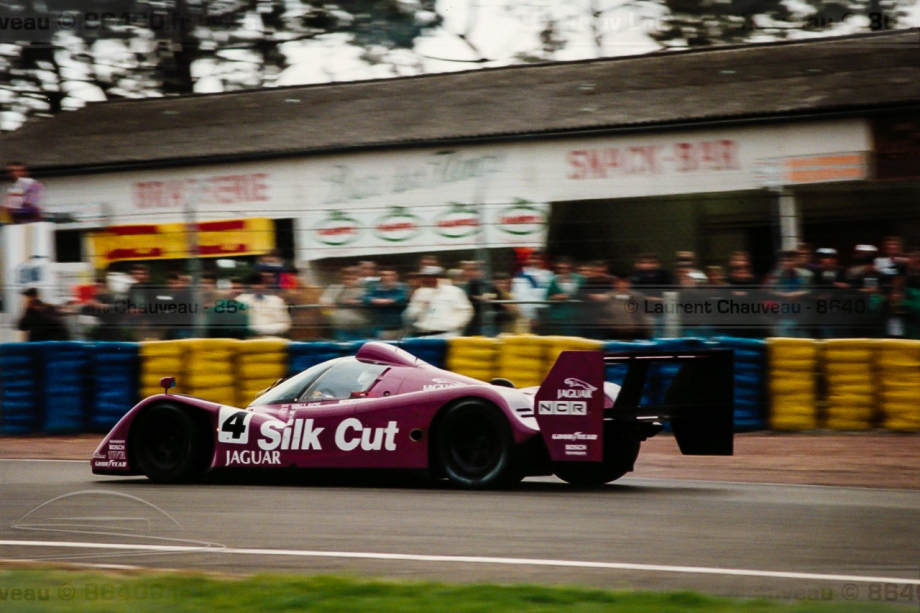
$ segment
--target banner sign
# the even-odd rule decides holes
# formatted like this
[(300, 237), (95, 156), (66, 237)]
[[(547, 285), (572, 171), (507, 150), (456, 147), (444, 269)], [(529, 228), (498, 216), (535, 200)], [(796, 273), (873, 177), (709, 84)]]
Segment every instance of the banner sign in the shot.
[[(181, 259), (192, 257), (188, 248), (189, 238), (186, 223), (148, 224), (112, 226), (93, 234), (90, 239), (97, 267), (102, 269), (111, 262), (131, 260)], [(275, 247), (273, 221), (264, 217), (203, 222), (196, 224), (199, 257), (233, 257), (264, 254)]]
[(312, 212), (301, 219), (308, 238), (307, 251), (311, 260), (333, 257), (345, 257), (387, 253), (402, 253), (429, 250), (473, 249), (481, 247), (542, 247), (545, 241), (549, 208), (547, 204), (517, 199), (511, 202), (480, 205), (453, 202), (442, 205), (415, 207), (394, 206), (378, 208), (333, 208)]
[(760, 184), (768, 187), (844, 181), (863, 180), (869, 177), (868, 155), (863, 152), (845, 152), (841, 153), (766, 159), (759, 161), (755, 175)]

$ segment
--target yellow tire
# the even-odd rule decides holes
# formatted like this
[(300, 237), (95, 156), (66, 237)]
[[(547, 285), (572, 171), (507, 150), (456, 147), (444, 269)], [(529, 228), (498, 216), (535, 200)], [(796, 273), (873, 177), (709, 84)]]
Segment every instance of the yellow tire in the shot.
[(241, 341), (238, 346), (239, 353), (247, 355), (252, 354), (262, 354), (266, 353), (287, 355), (287, 345), (288, 341), (281, 339), (254, 339), (250, 340)]
[(232, 360), (209, 361), (199, 360), (193, 357), (187, 362), (185, 374), (187, 376), (218, 375), (232, 375), (235, 371), (235, 365)]
[(457, 337), (448, 339), (448, 356), (453, 352), (462, 352), (472, 350), (495, 350), (499, 345), (501, 341), (487, 337)]
[(145, 358), (162, 357), (177, 357), (183, 354), (183, 348), (179, 341), (144, 341), (139, 343), (139, 354)]
[(140, 361), (142, 373), (165, 373), (160, 376), (177, 376), (185, 371), (185, 363), (183, 359), (178, 357), (152, 357), (150, 358), (145, 358)]
[(242, 379), (249, 380), (256, 379), (273, 381), (287, 374), (287, 365), (283, 363), (269, 364), (250, 364), (244, 363), (239, 365), (237, 370), (238, 376)]
[(775, 414), (770, 416), (769, 422), (771, 429), (785, 431), (801, 431), (812, 430), (817, 427), (817, 420), (814, 415), (794, 414)]
[(771, 378), (768, 385), (771, 394), (778, 395), (814, 395), (816, 387), (816, 383), (813, 377), (789, 377), (787, 378)]
[(188, 386), (194, 389), (205, 388), (231, 387), (235, 384), (236, 379), (232, 373), (224, 374), (198, 374), (194, 376), (186, 373), (184, 380)]

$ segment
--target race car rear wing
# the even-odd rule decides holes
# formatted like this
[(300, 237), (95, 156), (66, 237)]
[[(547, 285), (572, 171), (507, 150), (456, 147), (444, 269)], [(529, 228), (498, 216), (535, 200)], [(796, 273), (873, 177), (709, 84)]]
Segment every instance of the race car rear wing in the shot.
[[(699, 350), (695, 351), (631, 354), (608, 354), (604, 356), (604, 364), (627, 363), (628, 369), (613, 407), (607, 411), (612, 419), (657, 419), (669, 421), (680, 450), (685, 455), (733, 455), (733, 403), (734, 399), (733, 372), (733, 353), (728, 350)], [(657, 364), (680, 364), (680, 368), (664, 391), (664, 404), (641, 403), (652, 365)]]
[[(668, 421), (681, 451), (684, 455), (733, 455), (733, 358), (731, 350), (699, 350), (676, 352), (649, 351), (626, 354), (605, 354), (599, 351), (563, 351), (535, 395), (535, 415), (553, 461), (602, 461), (604, 422)], [(627, 371), (620, 390), (611, 407), (605, 408), (604, 379), (605, 365), (626, 364)], [(651, 399), (663, 398), (663, 402), (650, 402), (645, 396), (651, 372), (659, 384), (667, 384), (667, 390), (655, 389)], [(676, 373), (652, 369), (653, 364), (674, 364), (680, 366)]]

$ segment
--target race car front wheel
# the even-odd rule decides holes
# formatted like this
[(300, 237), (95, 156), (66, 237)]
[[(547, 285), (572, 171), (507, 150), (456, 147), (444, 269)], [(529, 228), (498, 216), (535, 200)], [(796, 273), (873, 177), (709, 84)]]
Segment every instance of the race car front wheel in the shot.
[(132, 428), (132, 436), (131, 445), (140, 471), (153, 481), (164, 483), (174, 483), (191, 481), (201, 477), (207, 468), (207, 455), (200, 428), (188, 410), (170, 404), (154, 406), (142, 413)]
[(509, 485), (520, 480), (523, 476), (516, 464), (514, 440), (507, 422), (498, 408), (476, 401), (465, 401), (448, 408), (438, 427), (435, 438), (437, 457), (444, 472), (453, 483), (471, 489), (481, 489)]

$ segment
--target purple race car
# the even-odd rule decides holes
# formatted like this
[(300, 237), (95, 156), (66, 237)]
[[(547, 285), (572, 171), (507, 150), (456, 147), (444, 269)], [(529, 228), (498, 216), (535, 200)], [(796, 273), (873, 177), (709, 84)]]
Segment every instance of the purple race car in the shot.
[[(683, 454), (691, 455), (731, 455), (733, 450), (732, 355), (725, 351), (607, 355), (599, 351), (564, 351), (540, 387), (517, 389), (503, 378), (487, 383), (437, 368), (392, 345), (369, 341), (354, 355), (324, 362), (275, 384), (245, 409), (217, 404), (189, 396), (162, 394), (146, 398), (127, 413), (100, 444), (91, 461), (94, 474), (142, 475), (162, 483), (195, 481), (211, 470), (227, 468), (342, 468), (417, 469), (467, 488), (484, 488), (512, 484), (527, 476), (554, 474), (572, 484), (587, 486), (611, 482), (632, 470), (641, 442), (661, 431), (667, 420)], [(661, 363), (674, 364), (663, 403), (650, 404), (647, 380), (660, 379)], [(622, 387), (605, 381), (605, 366), (616, 363), (626, 366)]]

